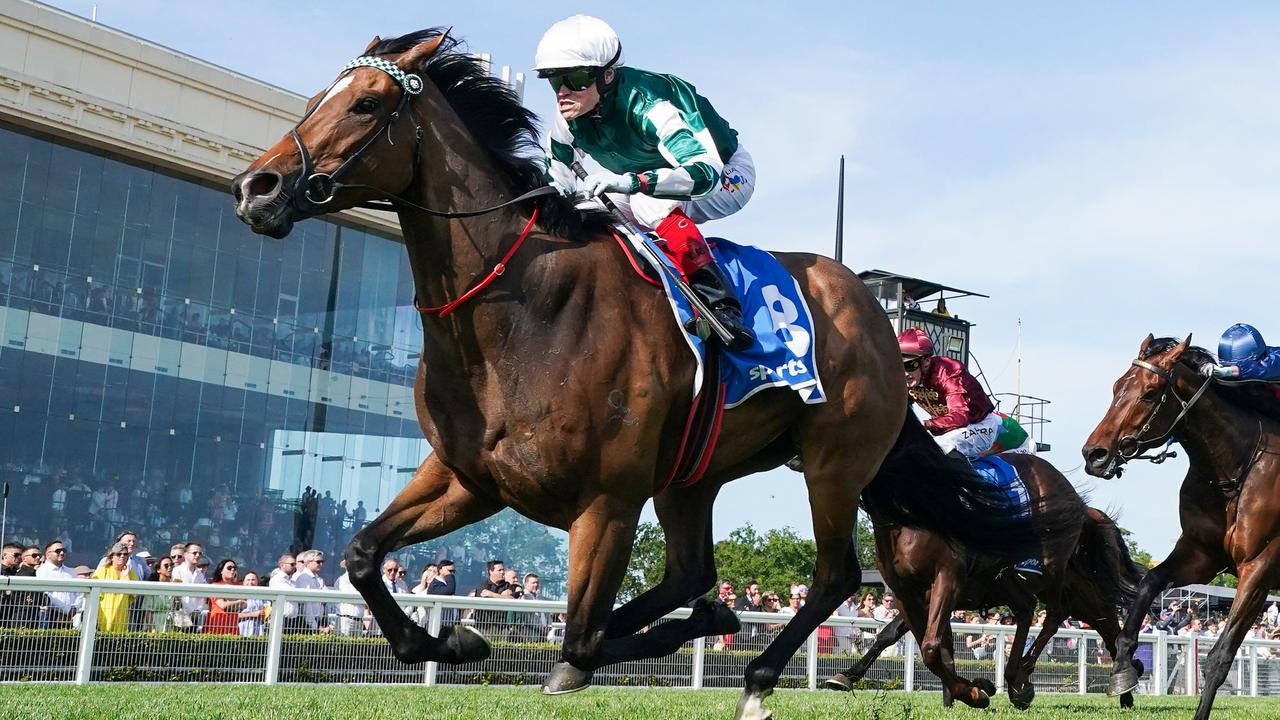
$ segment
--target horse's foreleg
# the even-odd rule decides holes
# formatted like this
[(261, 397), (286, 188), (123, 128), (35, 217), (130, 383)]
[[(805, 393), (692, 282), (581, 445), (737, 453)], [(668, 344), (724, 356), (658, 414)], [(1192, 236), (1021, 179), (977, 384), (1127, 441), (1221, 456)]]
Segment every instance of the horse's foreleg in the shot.
[(599, 667), (617, 661), (606, 654), (606, 631), (613, 605), (629, 561), (642, 504), (602, 493), (593, 498), (569, 528), (568, 616), (562, 649), (562, 661), (555, 666), (544, 683), (542, 691), (547, 694), (560, 694), (580, 690), (589, 684), (592, 672)]
[(989, 704), (991, 687), (984, 687), (960, 677), (955, 669), (952, 653), (946, 651), (952, 647), (953, 640), (950, 636), (950, 617), (963, 582), (959, 576), (964, 570), (964, 563), (957, 558), (950, 558), (951, 562), (939, 561), (929, 595), (929, 606), (922, 607), (923, 598), (912, 594), (898, 594), (899, 602), (910, 623), (923, 628), (918, 636), (922, 661), (931, 672), (940, 679), (946, 692), (953, 699), (975, 708), (986, 708)]
[(1013, 705), (1020, 709), (1026, 709), (1034, 696), (1034, 689), (1029, 682), (1029, 675), (1024, 666), (1025, 650), (1034, 608), (1034, 600), (1028, 603), (1011, 606), (1016, 622), (1016, 629), (1012, 644), (1009, 649), (1009, 656), (1005, 671), (1006, 688)]
[(1280, 539), (1275, 539), (1257, 557), (1239, 567), (1239, 583), (1224, 629), (1207, 656), (1204, 668), (1204, 684), (1194, 720), (1208, 720), (1217, 691), (1229, 672), (1235, 655), (1251, 625), (1259, 615), (1265, 602), (1268, 589), (1274, 586), (1280, 574)]
[(851, 684), (863, 678), (871, 666), (885, 650), (900, 641), (910, 630), (904, 617), (900, 615), (887, 624), (877, 633), (871, 646), (855, 665), (841, 673), (835, 675), (825, 681), (823, 685), (828, 689), (848, 691), (853, 689)]
[(431, 454), (420, 466), (409, 483), (376, 519), (355, 535), (345, 554), (346, 565), (352, 583), (363, 597), (397, 658), (408, 663), (432, 660), (448, 663), (479, 661), (489, 655), (489, 644), (473, 629), (444, 628), (437, 639), (413, 622), (394, 600), (381, 578), (380, 569), (385, 555), (408, 545), (432, 539), (485, 518), (501, 509), (501, 505), (472, 493), (463, 486), (456, 475)]
[(1224, 565), (1184, 535), (1179, 538), (1170, 554), (1158, 565), (1147, 572), (1138, 587), (1136, 595), (1117, 640), (1112, 675), (1107, 691), (1107, 695), (1121, 695), (1132, 691), (1137, 687), (1140, 675), (1133, 660), (1143, 619), (1156, 595), (1169, 586), (1208, 582)]

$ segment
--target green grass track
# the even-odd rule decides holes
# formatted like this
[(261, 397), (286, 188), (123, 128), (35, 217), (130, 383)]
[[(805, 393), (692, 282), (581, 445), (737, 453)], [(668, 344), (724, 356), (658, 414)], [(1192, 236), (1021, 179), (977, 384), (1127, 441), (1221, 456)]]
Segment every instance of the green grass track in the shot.
[[(236, 720), (243, 718), (298, 720), (350, 718), (364, 720), (647, 720), (655, 717), (682, 720), (730, 720), (738, 693), (724, 690), (592, 689), (565, 697), (542, 697), (534, 688), (415, 688), (326, 685), (283, 685), (272, 687), (226, 684), (153, 684), (103, 683), (84, 687), (38, 684), (0, 684), (0, 716), (8, 720), (57, 720), (87, 718), (98, 720)], [(1015, 711), (1004, 696), (996, 698), (988, 711), (976, 711), (960, 706), (948, 712), (941, 707), (938, 693), (846, 693), (782, 690), (765, 702), (778, 720), (806, 720), (813, 718), (891, 720), (932, 720), (936, 718), (963, 718), (1041, 720), (1064, 718), (1133, 720), (1191, 718), (1196, 698), (1138, 697), (1135, 711), (1122, 713), (1115, 701), (1101, 696), (1040, 695), (1029, 712)], [(1280, 699), (1222, 698), (1215, 704), (1214, 720), (1261, 720), (1280, 717)]]

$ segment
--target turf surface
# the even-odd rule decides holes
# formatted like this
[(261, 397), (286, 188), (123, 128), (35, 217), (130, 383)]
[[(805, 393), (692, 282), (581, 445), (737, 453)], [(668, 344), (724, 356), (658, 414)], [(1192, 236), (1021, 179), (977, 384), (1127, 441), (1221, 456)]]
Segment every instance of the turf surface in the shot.
[[(243, 718), (302, 720), (337, 718), (404, 720), (541, 720), (558, 717), (567, 720), (619, 720), (661, 718), (684, 720), (730, 720), (738, 693), (720, 690), (628, 690), (591, 689), (570, 696), (544, 697), (531, 688), (453, 688), (286, 685), (272, 687), (224, 684), (152, 684), (104, 683), (85, 687), (36, 684), (0, 685), (0, 716), (8, 720), (57, 720), (80, 718), (135, 720), (227, 720)], [(936, 718), (966, 718), (1038, 720), (1075, 717), (1081, 720), (1191, 718), (1196, 698), (1138, 697), (1135, 711), (1122, 713), (1114, 700), (1099, 696), (1040, 695), (1029, 712), (1015, 711), (1004, 696), (994, 699), (991, 710), (980, 712), (959, 706), (944, 711), (938, 693), (846, 693), (783, 690), (765, 701), (778, 720), (867, 718), (877, 720), (932, 720)], [(1261, 720), (1280, 717), (1280, 699), (1222, 698), (1215, 704), (1214, 720)]]

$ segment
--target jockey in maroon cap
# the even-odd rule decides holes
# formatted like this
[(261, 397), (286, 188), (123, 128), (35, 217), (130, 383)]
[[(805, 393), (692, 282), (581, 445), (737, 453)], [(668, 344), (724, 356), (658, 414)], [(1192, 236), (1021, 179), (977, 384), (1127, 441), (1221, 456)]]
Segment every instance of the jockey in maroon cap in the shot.
[(978, 382), (959, 361), (945, 356), (935, 355), (934, 344), (921, 328), (910, 328), (897, 336), (910, 398), (930, 416), (923, 424), (946, 453), (956, 452), (970, 459), (1002, 451), (1016, 451), (1029, 452), (1029, 437), (1013, 420), (995, 412), (993, 403)]

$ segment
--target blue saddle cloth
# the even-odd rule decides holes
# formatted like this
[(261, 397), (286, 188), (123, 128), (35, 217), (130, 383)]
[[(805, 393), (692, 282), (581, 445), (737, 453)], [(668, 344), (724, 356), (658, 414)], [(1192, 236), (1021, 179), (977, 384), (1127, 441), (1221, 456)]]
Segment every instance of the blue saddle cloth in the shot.
[[(721, 238), (711, 238), (715, 258), (733, 285), (743, 307), (743, 315), (756, 336), (756, 344), (743, 352), (722, 352), (720, 379), (726, 386), (725, 408), (733, 408), (764, 388), (784, 386), (794, 389), (806, 403), (817, 404), (826, 400), (816, 369), (814, 357), (814, 333), (812, 317), (797, 283), (770, 253), (751, 246), (737, 244)], [(672, 303), (676, 318), (681, 328), (694, 314), (685, 298), (670, 286), (664, 274), (662, 279)], [(695, 395), (701, 386), (706, 344), (694, 335), (685, 333), (699, 365), (694, 389)]]
[[(1015, 468), (1006, 461), (997, 456), (984, 456), (971, 461), (974, 469), (987, 482), (1003, 490), (1007, 495), (1009, 507), (1019, 507), (1023, 509), (1021, 516), (1029, 522), (1031, 509), (1029, 493)], [(1042, 566), (1040, 558), (1031, 558), (1018, 563), (1014, 567), (1017, 571), (1042, 575)]]

